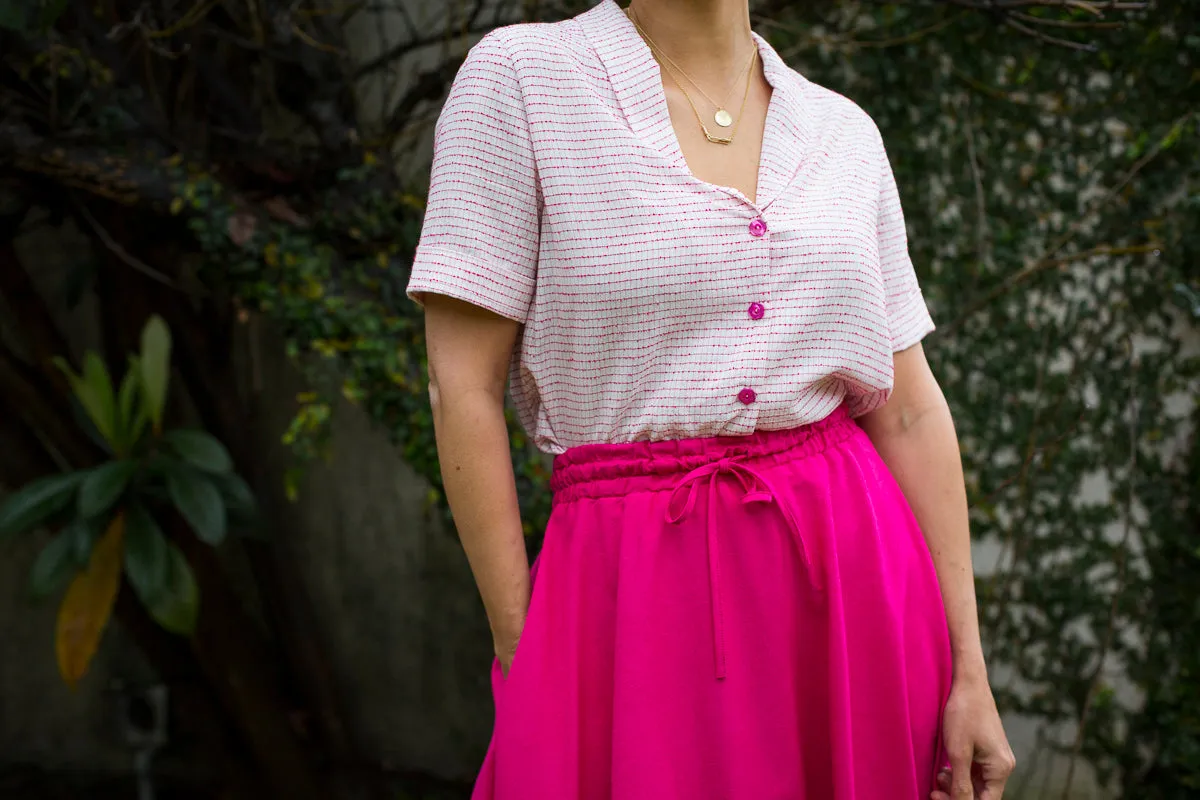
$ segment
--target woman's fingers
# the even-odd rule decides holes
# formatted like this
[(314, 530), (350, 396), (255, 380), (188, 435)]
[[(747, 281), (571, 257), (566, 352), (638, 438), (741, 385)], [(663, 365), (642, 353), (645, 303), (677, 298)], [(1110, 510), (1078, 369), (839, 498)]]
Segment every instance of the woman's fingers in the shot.
[(937, 771), (935, 788), (930, 795), (931, 800), (1002, 800), (1005, 785), (1016, 764), (1010, 750), (1006, 744), (995, 753), (987, 751), (978, 753), (978, 759), (974, 760), (963, 753), (951, 758), (951, 766)]
[(979, 769), (982, 785), (979, 792), (979, 800), (1001, 800), (1006, 783), (1015, 767), (1015, 758), (1006, 740), (1001, 739), (1000, 743), (988, 749), (980, 759)]
[(951, 800), (950, 794), (951, 782), (951, 771), (947, 766), (938, 771), (936, 778), (936, 785), (934, 790), (931, 794), (931, 800)]
[(951, 769), (949, 793), (951, 800), (975, 800), (975, 795), (972, 777), (972, 769), (973, 747), (956, 747), (950, 754)]

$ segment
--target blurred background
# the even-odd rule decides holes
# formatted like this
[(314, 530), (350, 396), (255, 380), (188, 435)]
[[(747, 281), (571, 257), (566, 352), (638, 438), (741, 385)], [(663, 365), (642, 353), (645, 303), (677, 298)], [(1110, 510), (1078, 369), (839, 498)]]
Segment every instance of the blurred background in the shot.
[[(466, 798), (491, 732), (490, 635), (440, 490), (424, 377), (421, 317), (403, 293), (427, 187), (433, 121), (468, 47), (490, 28), (519, 21), (560, 21), (595, 4), (579, 0), (0, 0), (0, 798), (389, 798), (399, 800)], [(985, 646), (1020, 767), (1005, 798), (1200, 798), (1200, 182), (1200, 5), (1194, 0), (915, 0), (905, 3), (752, 1), (753, 25), (802, 74), (858, 101), (880, 124), (901, 189), (914, 259), (939, 329), (925, 344), (956, 415), (967, 469)], [(548, 466), (513, 425), (512, 444), (532, 554), (548, 512)]]

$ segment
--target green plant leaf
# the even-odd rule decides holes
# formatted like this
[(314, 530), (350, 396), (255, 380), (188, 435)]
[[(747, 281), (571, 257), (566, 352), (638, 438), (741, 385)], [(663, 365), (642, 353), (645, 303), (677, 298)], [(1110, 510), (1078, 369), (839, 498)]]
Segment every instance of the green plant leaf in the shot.
[(198, 430), (173, 430), (163, 435), (163, 441), (184, 461), (206, 472), (213, 473), (229, 473), (233, 466), (232, 460), (227, 450), (216, 438), (204, 431)]
[(240, 534), (250, 536), (257, 539), (265, 539), (266, 532), (261, 525), (256, 498), (248, 484), (236, 473), (231, 472), (221, 475), (211, 475), (211, 479), (217, 487), (221, 494), (227, 508), (229, 527)]
[(220, 475), (213, 476), (213, 480), (221, 494), (228, 510), (246, 513), (253, 513), (258, 505), (252, 490), (245, 480), (235, 473), (230, 472)]
[(92, 519), (100, 516), (110, 509), (125, 490), (129, 482), (138, 469), (138, 463), (130, 460), (117, 460), (105, 464), (90, 471), (80, 486), (78, 501), (79, 515), (86, 519)]
[(199, 613), (199, 589), (191, 568), (182, 552), (172, 543), (166, 542), (167, 560), (167, 578), (164, 584), (164, 590), (157, 595), (152, 602), (147, 603), (143, 600), (149, 613), (164, 629), (180, 635), (189, 636), (194, 632)]
[(109, 371), (100, 356), (94, 352), (90, 351), (85, 355), (82, 382), (86, 389), (86, 395), (80, 398), (90, 418), (103, 438), (116, 449), (118, 442), (116, 435), (116, 399)]
[(123, 416), (127, 423), (128, 444), (131, 449), (136, 446), (150, 420), (146, 404), (139, 401), (142, 391), (141, 371), (142, 369), (140, 360), (135, 356), (130, 356), (126, 380), (131, 380), (136, 389), (132, 390), (134, 395), (129, 408), (123, 411)]
[(218, 545), (225, 539), (227, 524), (225, 504), (217, 488), (206, 475), (196, 470), (185, 467), (175, 467), (166, 472), (167, 489), (172, 502), (200, 539), (211, 545)]
[(97, 520), (88, 520), (77, 516), (64, 527), (62, 535), (71, 539), (73, 551), (73, 556), (78, 566), (83, 567), (89, 562), (94, 545), (99, 538), (104, 526), (97, 524)]
[(115, 449), (100, 433), (92, 421), (82, 403), (77, 396), (72, 395), (70, 404), (72, 419), (84, 433), (90, 442), (94, 443), (97, 448), (107, 455), (115, 457)]
[(64, 375), (71, 389), (74, 398), (73, 409), (75, 413), (76, 421), (84, 430), (90, 439), (103, 449), (111, 453), (112, 447), (100, 430), (95, 420), (95, 414), (97, 410), (97, 404), (92, 387), (73, 369), (68, 361), (60, 357), (54, 357), (53, 362)]
[(31, 569), (29, 583), (30, 593), (34, 599), (43, 599), (61, 589), (80, 568), (75, 559), (75, 542), (73, 536), (65, 531), (55, 536), (41, 550)]
[(139, 372), (132, 362), (122, 381), (118, 395), (116, 427), (118, 434), (117, 450), (123, 454), (135, 445), (140, 432), (135, 432), (135, 426), (141, 406), (137, 403), (140, 381)]
[(169, 328), (160, 316), (154, 315), (147, 322), (142, 332), (140, 364), (141, 369), (142, 395), (147, 415), (152, 423), (156, 432), (160, 432), (170, 372), (170, 362), (171, 340)]
[(0, 507), (0, 537), (15, 535), (37, 526), (70, 504), (80, 484), (87, 475), (89, 471), (78, 471), (70, 473), (52, 475), (34, 481), (8, 496)]
[(170, 558), (166, 539), (157, 523), (144, 506), (134, 503), (127, 512), (124, 551), (124, 569), (131, 585), (144, 604), (149, 608), (165, 590), (170, 576)]

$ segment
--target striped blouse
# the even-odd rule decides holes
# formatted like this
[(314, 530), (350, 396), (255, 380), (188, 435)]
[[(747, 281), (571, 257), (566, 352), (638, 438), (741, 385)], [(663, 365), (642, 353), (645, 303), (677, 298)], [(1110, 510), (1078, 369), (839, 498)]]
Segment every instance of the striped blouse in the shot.
[(893, 387), (893, 353), (918, 343), (934, 327), (913, 270), (897, 188), (878, 128), (858, 105), (791, 70), (766, 40), (753, 33), (771, 91), (754, 202), (735, 188), (706, 183), (691, 174), (672, 126), (657, 61), (616, 0), (601, 3), (561, 23), (516, 23), (490, 31), (469, 50), (435, 126), (431, 185), (407, 291), (419, 304), (427, 292), (453, 296), (523, 324), (510, 370), (510, 391), (522, 424), (541, 450), (556, 454), (576, 445), (730, 435), (791, 428), (822, 419), (844, 402), (856, 416), (882, 405)]

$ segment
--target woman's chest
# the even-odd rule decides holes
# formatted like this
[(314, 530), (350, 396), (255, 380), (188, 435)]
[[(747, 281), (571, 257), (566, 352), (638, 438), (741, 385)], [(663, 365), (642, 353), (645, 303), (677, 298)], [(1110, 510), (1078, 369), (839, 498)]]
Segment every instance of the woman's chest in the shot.
[(706, 182), (654, 155), (598, 160), (585, 167), (566, 160), (543, 174), (544, 201), (538, 283), (539, 304), (623, 306), (653, 302), (679, 313), (703, 314), (724, 303), (767, 292), (792, 302), (797, 293), (813, 296), (857, 286), (873, 296), (882, 290), (877, 236), (878, 184), (865, 163), (818, 151), (766, 205), (753, 204), (740, 192)]

